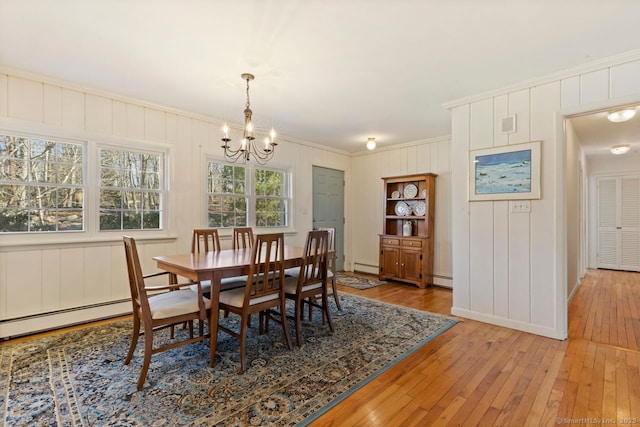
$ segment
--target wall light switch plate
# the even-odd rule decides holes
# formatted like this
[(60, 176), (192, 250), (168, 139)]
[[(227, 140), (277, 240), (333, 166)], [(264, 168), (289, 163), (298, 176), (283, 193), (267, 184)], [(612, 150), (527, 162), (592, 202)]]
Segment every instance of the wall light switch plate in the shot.
[(516, 201), (510, 201), (510, 209), (511, 213), (530, 213), (531, 211), (531, 204), (530, 200), (520, 200)]

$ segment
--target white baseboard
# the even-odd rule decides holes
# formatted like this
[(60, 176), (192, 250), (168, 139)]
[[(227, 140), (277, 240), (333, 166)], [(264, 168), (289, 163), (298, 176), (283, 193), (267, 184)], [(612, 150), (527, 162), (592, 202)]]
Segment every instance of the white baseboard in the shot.
[(550, 338), (562, 340), (567, 338), (566, 334), (547, 327), (499, 317), (455, 307), (452, 307), (451, 314), (457, 316), (486, 323), (509, 328)]
[(47, 314), (8, 321), (0, 322), (0, 339), (21, 336), (68, 326), (85, 323), (101, 319), (123, 315), (131, 313), (132, 307), (130, 301), (117, 302), (119, 303), (108, 304), (55, 313)]

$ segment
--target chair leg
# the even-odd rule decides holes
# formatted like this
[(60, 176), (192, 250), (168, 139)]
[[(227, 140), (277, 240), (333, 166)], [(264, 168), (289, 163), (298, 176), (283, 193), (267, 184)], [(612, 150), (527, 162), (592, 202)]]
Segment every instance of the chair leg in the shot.
[(132, 358), (138, 341), (140, 329), (140, 321), (138, 317), (134, 314), (133, 324), (133, 328), (132, 337), (129, 350), (124, 362), (124, 365), (128, 365)]
[[(281, 313), (280, 318), (283, 331), (285, 337), (285, 341), (289, 350), (293, 350), (291, 340), (288, 331), (286, 311), (285, 312), (286, 306), (286, 300), (282, 300), (279, 308)], [(269, 322), (269, 317), (267, 314), (267, 325)]]
[(326, 313), (326, 318), (331, 332), (334, 332), (334, 330), (331, 319), (328, 307), (329, 307), (328, 302), (328, 296), (326, 292), (323, 292), (322, 297), (322, 307), (323, 313)]
[(142, 390), (146, 378), (150, 363), (152, 353), (153, 345), (153, 328), (145, 326), (145, 346), (143, 363), (139, 378), (137, 385), (137, 390)]
[(240, 343), (240, 369), (239, 373), (241, 374), (245, 372), (246, 368), (247, 359), (246, 348), (246, 342), (247, 324), (249, 320), (248, 316), (243, 316), (241, 319), (241, 324), (239, 337)]
[(338, 295), (336, 287), (336, 283), (335, 276), (332, 280), (332, 284), (333, 296), (335, 300), (338, 310), (342, 311), (342, 309), (341, 305), (339, 301)]
[(301, 347), (301, 336), (300, 327), (303, 301), (299, 296), (296, 300), (295, 305), (295, 311), (294, 315), (295, 319), (295, 323), (296, 339), (298, 347)]

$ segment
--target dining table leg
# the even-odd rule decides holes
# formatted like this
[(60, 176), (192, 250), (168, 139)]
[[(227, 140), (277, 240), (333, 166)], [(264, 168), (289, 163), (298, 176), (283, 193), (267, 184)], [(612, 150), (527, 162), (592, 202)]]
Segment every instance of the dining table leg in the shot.
[(210, 364), (211, 368), (215, 368), (215, 355), (217, 347), (217, 342), (219, 315), (219, 300), (221, 277), (220, 272), (214, 270), (211, 275), (211, 283), (210, 298), (211, 302), (209, 330), (210, 338)]

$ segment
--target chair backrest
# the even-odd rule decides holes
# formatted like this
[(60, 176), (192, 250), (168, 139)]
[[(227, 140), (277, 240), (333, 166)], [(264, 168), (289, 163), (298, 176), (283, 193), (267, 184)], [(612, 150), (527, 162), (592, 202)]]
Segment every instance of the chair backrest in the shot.
[(219, 237), (217, 229), (194, 229), (192, 238), (191, 251), (192, 253), (196, 253), (214, 251), (220, 251), (220, 244)]
[(247, 247), (251, 248), (253, 243), (254, 238), (253, 231), (251, 227), (238, 227), (233, 229), (233, 249), (247, 248)]
[(251, 260), (245, 293), (245, 305), (246, 307), (250, 299), (255, 299), (277, 293), (284, 292), (284, 233), (272, 233), (256, 235), (253, 242)]
[(336, 258), (337, 254), (335, 254), (336, 246), (336, 227), (318, 227), (318, 231), (328, 231), (328, 251), (334, 252), (333, 256), (328, 257), (327, 261), (328, 267), (331, 271), (335, 272), (335, 266)]
[(325, 230), (315, 230), (308, 233), (305, 245), (303, 258), (300, 271), (298, 285), (298, 290), (308, 284), (315, 283), (326, 278), (327, 272), (327, 259), (329, 232)]
[(143, 275), (140, 263), (135, 239), (129, 236), (123, 236), (129, 281), (134, 313), (140, 313), (140, 311), (150, 313), (150, 310), (145, 287)]

